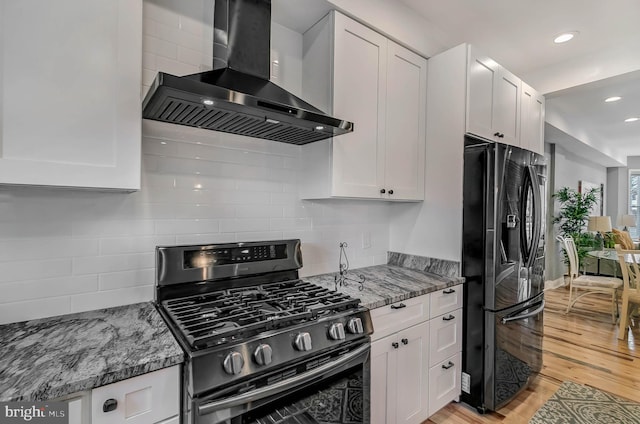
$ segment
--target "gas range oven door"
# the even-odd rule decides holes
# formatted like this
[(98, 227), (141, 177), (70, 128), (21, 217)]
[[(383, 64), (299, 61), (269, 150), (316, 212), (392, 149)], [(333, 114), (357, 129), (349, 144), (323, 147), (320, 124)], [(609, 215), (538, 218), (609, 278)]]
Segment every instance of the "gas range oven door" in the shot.
[(343, 349), (319, 356), (282, 369), (207, 395), (191, 399), (187, 396), (185, 422), (191, 424), (244, 424), (301, 423), (316, 424), (321, 422), (338, 423), (369, 423), (370, 345), (368, 341), (347, 350)]

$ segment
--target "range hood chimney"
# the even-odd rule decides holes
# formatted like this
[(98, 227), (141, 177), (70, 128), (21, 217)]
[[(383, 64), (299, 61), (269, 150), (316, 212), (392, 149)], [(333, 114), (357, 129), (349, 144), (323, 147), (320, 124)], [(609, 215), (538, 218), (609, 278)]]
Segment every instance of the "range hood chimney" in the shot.
[(353, 131), (353, 123), (333, 118), (269, 81), (270, 57), (271, 0), (214, 0), (214, 25), (213, 70), (181, 77), (159, 72), (143, 102), (143, 118), (300, 145), (321, 140)]

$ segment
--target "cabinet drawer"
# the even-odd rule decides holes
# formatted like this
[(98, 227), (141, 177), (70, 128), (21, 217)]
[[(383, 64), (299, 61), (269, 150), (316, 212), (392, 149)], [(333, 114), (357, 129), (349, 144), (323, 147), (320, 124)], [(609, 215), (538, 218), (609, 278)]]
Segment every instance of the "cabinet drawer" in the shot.
[(433, 319), (429, 321), (430, 327), (430, 358), (429, 360), (430, 366), (434, 366), (457, 352), (462, 351), (462, 309), (456, 309)]
[(459, 398), (461, 383), (461, 351), (429, 369), (429, 417), (436, 412), (450, 402)]
[[(179, 415), (179, 388), (180, 384), (179, 373), (179, 366), (174, 366), (97, 388), (92, 391), (92, 424), (113, 424), (117, 423), (138, 424), (154, 423)], [(116, 408), (108, 412), (103, 412), (103, 405), (110, 399), (117, 401)]]
[(429, 316), (429, 294), (405, 300), (371, 310), (371, 314), (374, 330), (371, 340), (376, 340), (424, 321), (428, 320)]
[(446, 313), (462, 307), (463, 286), (458, 284), (457, 286), (449, 287), (430, 294), (431, 297), (430, 302), (430, 317), (433, 318)]

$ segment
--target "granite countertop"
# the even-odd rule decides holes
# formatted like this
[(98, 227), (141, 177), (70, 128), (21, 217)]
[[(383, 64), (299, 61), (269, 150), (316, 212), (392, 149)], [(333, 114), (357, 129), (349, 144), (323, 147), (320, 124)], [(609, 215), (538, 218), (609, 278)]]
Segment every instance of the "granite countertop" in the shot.
[[(351, 270), (347, 274), (350, 278), (357, 279), (359, 275), (363, 275), (365, 279), (363, 290), (359, 290), (360, 283), (349, 281), (346, 286), (338, 287), (339, 291), (361, 300), (363, 306), (373, 309), (404, 300), (463, 283), (464, 279), (460, 277), (439, 275), (432, 272), (406, 268), (401, 266), (393, 265), (379, 265)], [(334, 276), (338, 273), (330, 273), (316, 276), (304, 277), (305, 280), (331, 289), (335, 289)]]
[(53, 399), (84, 390), (88, 390), (104, 385), (181, 363), (184, 358), (183, 352), (152, 303), (149, 302), (9, 324), (0, 326), (0, 401), (36, 401)]

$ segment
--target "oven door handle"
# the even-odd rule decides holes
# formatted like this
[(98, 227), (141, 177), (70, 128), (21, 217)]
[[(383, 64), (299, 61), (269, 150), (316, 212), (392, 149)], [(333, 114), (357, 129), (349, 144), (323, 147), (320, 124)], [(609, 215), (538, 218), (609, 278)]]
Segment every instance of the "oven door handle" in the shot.
[(337, 367), (350, 363), (352, 360), (369, 351), (371, 345), (367, 344), (341, 356), (338, 360), (332, 361), (302, 374), (297, 375), (289, 379), (278, 382), (272, 385), (220, 400), (211, 401), (198, 406), (198, 415), (205, 415), (221, 409), (230, 408), (268, 397), (274, 394), (289, 390), (294, 388), (318, 377), (329, 371), (335, 371)]

